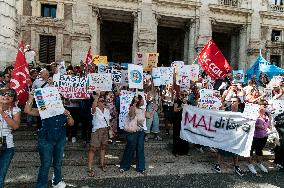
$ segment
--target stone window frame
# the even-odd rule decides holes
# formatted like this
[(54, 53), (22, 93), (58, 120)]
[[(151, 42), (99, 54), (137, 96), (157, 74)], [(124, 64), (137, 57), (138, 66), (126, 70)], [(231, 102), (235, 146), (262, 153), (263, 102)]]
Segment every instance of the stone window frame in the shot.
[[(57, 8), (58, 10), (57, 4), (43, 3), (40, 4), (41, 8), (40, 6), (41, 13), (41, 17), (56, 18), (57, 18), (57, 10), (58, 12)], [(44, 16), (44, 7), (50, 8), (49, 9), (49, 16)], [(55, 17), (52, 17), (51, 14), (51, 9), (54, 8), (55, 8)]]

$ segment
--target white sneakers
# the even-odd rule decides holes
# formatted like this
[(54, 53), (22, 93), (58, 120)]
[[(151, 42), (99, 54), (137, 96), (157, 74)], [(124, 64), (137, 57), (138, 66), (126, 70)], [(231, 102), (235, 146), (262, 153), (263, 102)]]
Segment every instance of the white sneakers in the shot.
[(257, 165), (263, 172), (268, 173), (268, 172), (267, 168), (261, 163), (258, 163)]
[(249, 164), (247, 165), (249, 170), (254, 174), (257, 174), (257, 172), (253, 164)]
[[(257, 163), (258, 168), (262, 171), (266, 173), (268, 173), (268, 171), (266, 167), (261, 163)], [(257, 172), (253, 164), (249, 164), (247, 165), (249, 170), (254, 174), (257, 174)]]
[(65, 188), (66, 186), (65, 182), (62, 181), (60, 182), (56, 185), (53, 185), (53, 188)]

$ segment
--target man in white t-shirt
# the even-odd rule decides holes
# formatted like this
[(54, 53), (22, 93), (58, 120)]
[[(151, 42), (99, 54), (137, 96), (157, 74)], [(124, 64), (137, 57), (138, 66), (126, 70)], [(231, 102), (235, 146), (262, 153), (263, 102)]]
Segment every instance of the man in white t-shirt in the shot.
[(35, 89), (49, 87), (50, 85), (48, 83), (49, 75), (49, 71), (46, 69), (42, 69), (40, 72), (40, 78), (36, 79), (32, 85), (32, 88)]

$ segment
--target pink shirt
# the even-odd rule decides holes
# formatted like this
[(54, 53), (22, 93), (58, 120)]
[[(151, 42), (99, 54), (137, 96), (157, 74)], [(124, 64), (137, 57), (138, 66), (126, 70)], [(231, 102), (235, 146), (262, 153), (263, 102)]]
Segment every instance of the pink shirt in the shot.
[(255, 127), (254, 137), (257, 138), (263, 138), (267, 136), (267, 130), (269, 126), (269, 121), (267, 118), (264, 122), (263, 119), (259, 118), (257, 118), (256, 123), (256, 125), (263, 127), (261, 128)]

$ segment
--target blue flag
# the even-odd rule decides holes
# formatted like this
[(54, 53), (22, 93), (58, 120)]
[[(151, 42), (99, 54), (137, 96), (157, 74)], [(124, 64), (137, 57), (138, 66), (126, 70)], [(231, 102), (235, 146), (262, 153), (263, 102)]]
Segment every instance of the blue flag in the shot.
[(252, 78), (252, 75), (256, 75), (256, 79), (259, 80), (260, 73), (262, 72), (266, 74), (270, 79), (274, 76), (281, 75), (279, 74), (284, 74), (284, 69), (281, 68), (271, 64), (266, 60), (261, 56), (263, 55), (259, 55), (259, 56), (254, 64), (251, 68), (246, 71), (246, 82)]

